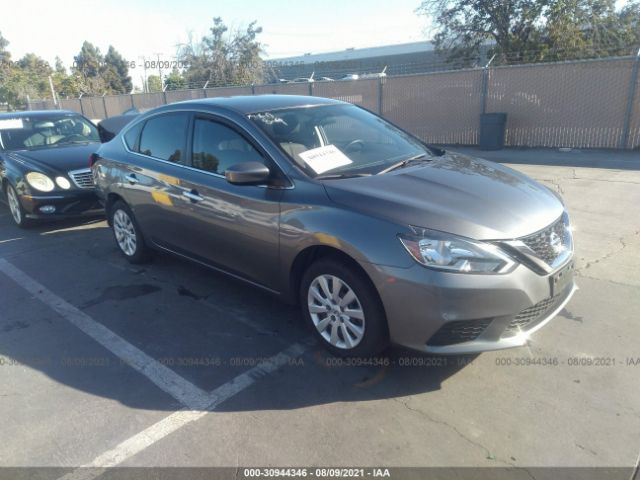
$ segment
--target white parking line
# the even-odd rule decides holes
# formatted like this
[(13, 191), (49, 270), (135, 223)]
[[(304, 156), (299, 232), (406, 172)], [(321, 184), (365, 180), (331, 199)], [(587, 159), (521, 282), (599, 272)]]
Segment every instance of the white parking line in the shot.
[[(14, 241), (22, 240), (24, 238), (22, 237), (19, 237), (15, 238), (8, 239), (2, 240), (0, 240), (0, 244), (2, 244)], [(1, 214), (0, 217), (2, 216)]]
[(119, 336), (55, 294), (4, 259), (0, 259), (0, 270), (20, 286), (68, 321), (143, 375), (186, 407), (193, 409), (203, 409), (209, 404), (209, 397), (206, 392), (198, 388), (177, 374)]
[(306, 349), (303, 345), (295, 344), (287, 349), (266, 361), (239, 375), (229, 382), (221, 386), (210, 393), (210, 402), (205, 410), (197, 411), (186, 409), (175, 412), (162, 420), (124, 441), (112, 449), (98, 456), (91, 462), (79, 468), (60, 478), (59, 480), (91, 480), (103, 474), (106, 468), (117, 466), (128, 459), (177, 430), (201, 418), (221, 404), (253, 384), (260, 378), (272, 373), (292, 360), (300, 356)]
[(143, 375), (186, 407), (166, 417), (162, 420), (124, 441), (112, 449), (98, 456), (94, 460), (62, 477), (60, 480), (91, 480), (103, 474), (105, 469), (118, 465), (180, 428), (199, 419), (227, 400), (254, 384), (259, 379), (277, 370), (304, 353), (307, 348), (315, 343), (312, 339), (305, 339), (302, 344), (294, 344), (278, 354), (237, 376), (228, 382), (208, 393), (198, 388), (152, 358), (49, 290), (41, 284), (4, 259), (0, 259), (0, 271), (39, 300)]

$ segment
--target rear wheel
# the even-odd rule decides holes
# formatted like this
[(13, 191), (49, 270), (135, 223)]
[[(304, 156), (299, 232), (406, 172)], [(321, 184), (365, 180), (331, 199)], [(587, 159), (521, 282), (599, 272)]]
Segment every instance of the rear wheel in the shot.
[(129, 207), (123, 201), (117, 201), (110, 210), (111, 222), (117, 246), (129, 262), (136, 264), (148, 261), (150, 254), (149, 250), (145, 243), (144, 239), (133, 214)]
[(7, 184), (6, 192), (7, 200), (12, 217), (16, 225), (22, 228), (28, 227), (31, 223), (30, 220), (26, 218), (25, 212), (20, 202), (19, 197), (15, 189), (11, 184)]
[(334, 354), (338, 356), (370, 356), (380, 353), (388, 344), (388, 332), (385, 313), (376, 291), (369, 281), (357, 270), (333, 259), (321, 259), (310, 266), (303, 276), (300, 292), (300, 300), (305, 318), (323, 345)]

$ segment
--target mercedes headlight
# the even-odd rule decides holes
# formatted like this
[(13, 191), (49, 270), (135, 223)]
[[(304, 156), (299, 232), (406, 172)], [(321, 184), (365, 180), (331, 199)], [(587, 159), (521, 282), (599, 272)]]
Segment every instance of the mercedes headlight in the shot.
[(443, 271), (463, 273), (500, 274), (510, 272), (517, 264), (495, 245), (459, 237), (449, 234), (423, 229), (414, 229), (415, 234), (400, 234), (399, 239), (406, 249), (415, 260), (426, 267)]
[(55, 188), (55, 184), (49, 177), (41, 173), (35, 172), (30, 172), (26, 174), (26, 179), (29, 185), (35, 189), (44, 192), (51, 192)]

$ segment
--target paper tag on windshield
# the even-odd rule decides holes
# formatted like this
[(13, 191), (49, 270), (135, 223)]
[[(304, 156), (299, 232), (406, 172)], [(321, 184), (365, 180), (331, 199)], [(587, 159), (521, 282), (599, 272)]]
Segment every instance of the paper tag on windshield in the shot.
[(23, 127), (23, 122), (21, 118), (16, 118), (14, 119), (1, 119), (0, 122), (0, 130), (18, 129), (22, 129)]
[(318, 174), (331, 170), (335, 168), (353, 163), (349, 158), (336, 147), (332, 145), (325, 146), (309, 150), (298, 154), (300, 158), (314, 170)]

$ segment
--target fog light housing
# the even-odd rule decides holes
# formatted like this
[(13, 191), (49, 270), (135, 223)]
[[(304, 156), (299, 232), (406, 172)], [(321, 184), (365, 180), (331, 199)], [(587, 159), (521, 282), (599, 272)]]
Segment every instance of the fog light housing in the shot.
[(50, 214), (55, 212), (56, 211), (56, 207), (52, 205), (45, 205), (40, 207), (39, 206), (39, 211), (46, 214)]

